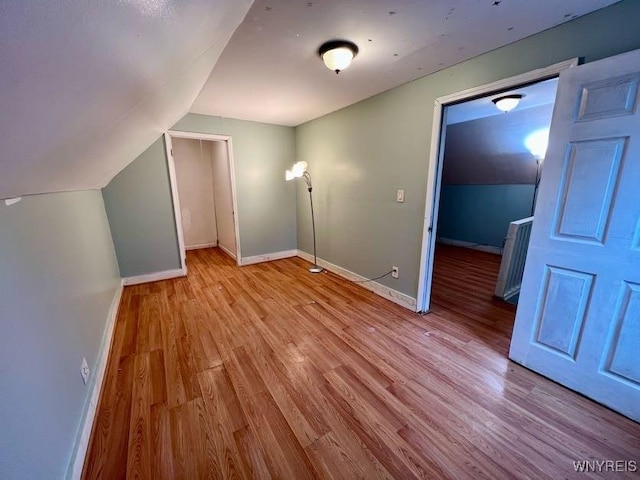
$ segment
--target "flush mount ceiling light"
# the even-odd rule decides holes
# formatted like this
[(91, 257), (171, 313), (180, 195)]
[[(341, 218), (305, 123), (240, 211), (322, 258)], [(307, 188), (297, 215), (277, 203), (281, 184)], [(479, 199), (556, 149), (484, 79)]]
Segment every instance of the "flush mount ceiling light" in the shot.
[(342, 40), (335, 40), (324, 43), (319, 49), (318, 52), (327, 68), (334, 71), (338, 74), (342, 70), (348, 67), (353, 59), (359, 51), (358, 46), (351, 42)]
[(492, 101), (498, 109), (506, 113), (514, 109), (518, 105), (520, 101), (524, 96), (520, 94), (510, 94), (512, 95), (507, 95), (493, 99)]

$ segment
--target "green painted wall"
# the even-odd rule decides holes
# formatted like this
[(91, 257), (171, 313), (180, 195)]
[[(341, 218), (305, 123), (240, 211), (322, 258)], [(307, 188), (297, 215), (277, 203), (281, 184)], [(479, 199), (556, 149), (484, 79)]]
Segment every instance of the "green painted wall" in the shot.
[[(285, 183), (284, 172), (296, 161), (294, 128), (193, 114), (187, 114), (171, 129), (181, 131), (228, 135), (232, 137), (242, 258), (294, 249), (296, 245), (296, 199), (295, 186)], [(125, 277), (176, 269), (180, 268), (180, 259), (166, 155), (163, 137), (159, 139), (114, 178), (103, 190), (103, 194), (121, 274)]]
[(296, 197), (295, 186), (285, 182), (284, 173), (296, 160), (295, 135), (293, 128), (281, 126), (187, 113), (171, 130), (227, 135), (232, 137), (238, 209), (237, 213), (240, 233), (242, 257), (246, 257), (289, 250), (296, 249)]
[(177, 269), (181, 268), (170, 183), (163, 137), (161, 137), (136, 159), (117, 175), (102, 191), (121, 274), (126, 277)]
[[(436, 98), (526, 72), (575, 57), (581, 57), (590, 62), (640, 47), (640, 5), (638, 0), (626, 0), (612, 6), (404, 85), (297, 127), (296, 138), (297, 159), (308, 161), (314, 180), (314, 204), (316, 211), (319, 257), (359, 274), (369, 277), (386, 272), (395, 264), (400, 268), (400, 279), (385, 277), (380, 282), (415, 298), (417, 291), (434, 102)], [(299, 189), (297, 214), (298, 248), (312, 252), (308, 198)], [(394, 202), (397, 188), (406, 189), (406, 201), (402, 204)]]
[[(100, 191), (87, 191), (30, 196), (10, 207), (0, 204), (0, 479), (54, 479), (64, 478), (93, 383), (97, 358), (100, 351), (109, 310), (120, 279), (107, 219)], [(92, 373), (88, 386), (83, 384), (79, 371), (83, 356), (87, 358)]]

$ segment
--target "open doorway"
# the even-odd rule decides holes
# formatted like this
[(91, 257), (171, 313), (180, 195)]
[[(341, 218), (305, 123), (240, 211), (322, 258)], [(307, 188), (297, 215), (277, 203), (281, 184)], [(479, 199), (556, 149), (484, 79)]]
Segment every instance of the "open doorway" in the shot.
[[(440, 277), (444, 283), (454, 281), (459, 287), (461, 279), (453, 273), (461, 273), (472, 282), (494, 282), (485, 286), (491, 293), (496, 285), (491, 274), (480, 279), (469, 278), (479, 264), (491, 269), (500, 269), (500, 258), (504, 245), (505, 231), (513, 217), (530, 216), (536, 200), (536, 188), (540, 175), (540, 165), (523, 144), (515, 147), (510, 143), (524, 143), (523, 139), (515, 139), (514, 130), (533, 132), (540, 129), (534, 127), (550, 121), (552, 110), (547, 101), (537, 101), (538, 94), (553, 83), (544, 81), (556, 78), (562, 70), (577, 65), (577, 58), (546, 68), (438, 99), (434, 108), (434, 123), (427, 196), (417, 311), (427, 312), (430, 308), (434, 282), (434, 267), (438, 253), (444, 253), (447, 258), (443, 264), (453, 270)], [(497, 110), (491, 99), (510, 93), (514, 93), (529, 87), (528, 105), (536, 111), (514, 116), (515, 111), (506, 114)], [(455, 258), (464, 252), (465, 260), (455, 266)], [(498, 124), (511, 115), (512, 123), (507, 126)]]
[[(496, 303), (491, 294), (512, 304), (517, 305), (541, 171), (556, 94), (558, 79), (552, 78), (476, 99), (465, 101), (445, 107), (444, 118), (445, 137), (434, 265), (434, 283), (432, 289), (435, 303), (445, 301), (448, 290), (442, 284), (442, 278), (451, 277), (454, 270), (468, 263), (485, 265), (481, 275), (466, 282), (460, 277), (454, 287), (468, 291), (476, 288), (479, 298)], [(506, 112), (498, 108), (493, 102), (502, 98), (520, 99), (516, 106)], [(464, 249), (483, 252), (469, 252)], [(466, 267), (467, 272), (474, 271)]]
[[(515, 312), (528, 244), (528, 237), (517, 244), (520, 251), (513, 252), (515, 243), (506, 237), (514, 234), (513, 224), (530, 232), (543, 155), (533, 155), (529, 149), (531, 140), (548, 134), (557, 86), (557, 77), (445, 107), (444, 122), (445, 135), (438, 217), (433, 267), (431, 304), (448, 310), (457, 309), (471, 325), (472, 331), (482, 335), (483, 328), (502, 334), (500, 338), (510, 338), (515, 318)], [(505, 95), (522, 96), (518, 105), (508, 112), (500, 111), (492, 101)], [(519, 269), (519, 275), (499, 275), (506, 269)], [(519, 265), (509, 266), (504, 263), (519, 261)], [(509, 278), (508, 287), (500, 278)], [(506, 353), (507, 345), (501, 345), (501, 350)], [(515, 234), (524, 235), (516, 229)]]
[(186, 250), (216, 247), (232, 258), (239, 264), (241, 258), (237, 214), (237, 205), (231, 139), (227, 136), (171, 131), (165, 135), (168, 162), (173, 198), (177, 233), (183, 268), (186, 266)]

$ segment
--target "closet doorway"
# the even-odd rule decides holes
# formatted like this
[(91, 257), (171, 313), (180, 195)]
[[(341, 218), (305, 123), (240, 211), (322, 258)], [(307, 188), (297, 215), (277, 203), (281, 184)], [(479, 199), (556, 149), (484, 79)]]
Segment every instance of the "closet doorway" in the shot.
[(227, 136), (197, 134), (186, 132), (171, 131), (166, 134), (167, 155), (173, 195), (176, 224), (183, 265), (186, 257), (186, 250), (217, 247), (238, 262), (240, 258), (236, 200), (231, 138)]

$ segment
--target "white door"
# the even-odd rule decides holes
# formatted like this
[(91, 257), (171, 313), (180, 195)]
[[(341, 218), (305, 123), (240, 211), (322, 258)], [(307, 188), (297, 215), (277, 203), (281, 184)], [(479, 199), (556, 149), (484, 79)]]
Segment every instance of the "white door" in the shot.
[(174, 138), (172, 142), (178, 193), (180, 201), (181, 216), (185, 247), (187, 249), (215, 247), (218, 241), (218, 234), (216, 215), (216, 206), (214, 200), (214, 191), (211, 155), (211, 142), (185, 138)]
[(218, 246), (235, 259), (236, 257), (236, 246), (235, 225), (233, 199), (231, 184), (230, 164), (228, 153), (228, 142), (219, 141), (211, 142), (212, 150), (213, 180), (218, 230)]
[(640, 115), (639, 111), (640, 50), (567, 70), (561, 74), (530, 244), (510, 351), (509, 358), (640, 422)]

